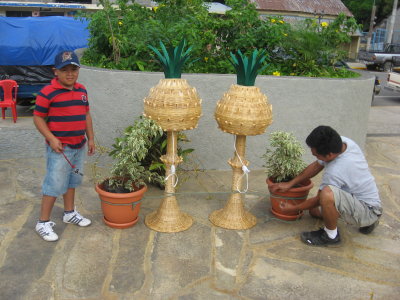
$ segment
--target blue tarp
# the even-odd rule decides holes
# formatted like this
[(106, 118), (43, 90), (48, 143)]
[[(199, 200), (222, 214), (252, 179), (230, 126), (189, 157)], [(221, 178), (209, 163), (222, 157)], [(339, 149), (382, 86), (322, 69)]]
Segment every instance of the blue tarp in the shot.
[(0, 17), (0, 65), (29, 66), (54, 65), (54, 58), (56, 54), (64, 50), (74, 50), (80, 48), (86, 48), (88, 43), (89, 33), (87, 28), (88, 24), (88, 20), (78, 20), (71, 17), (52, 16), (48, 17), (28, 17), (24, 18), (18, 17)]

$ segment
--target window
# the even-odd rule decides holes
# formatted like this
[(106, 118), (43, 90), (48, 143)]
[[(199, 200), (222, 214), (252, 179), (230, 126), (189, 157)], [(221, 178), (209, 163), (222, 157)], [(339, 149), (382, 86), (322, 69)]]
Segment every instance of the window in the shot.
[(6, 11), (6, 17), (30, 17), (32, 16), (32, 12), (30, 11)]
[(63, 3), (73, 3), (88, 4), (92, 4), (92, 0), (57, 0), (54, 2)]
[(64, 16), (64, 12), (53, 12), (41, 11), (40, 14), (41, 17), (48, 16)]

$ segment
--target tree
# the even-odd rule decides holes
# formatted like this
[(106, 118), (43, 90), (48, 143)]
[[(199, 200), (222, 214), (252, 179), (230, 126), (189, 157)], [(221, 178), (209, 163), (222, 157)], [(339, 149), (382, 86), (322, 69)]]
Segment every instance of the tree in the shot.
[[(368, 31), (371, 15), (372, 8), (374, 0), (342, 0), (342, 1), (350, 11), (351, 11), (358, 23), (362, 25), (364, 31)], [(378, 23), (390, 15), (392, 10), (393, 4), (393, 0), (375, 0), (375, 4), (377, 6), (376, 17), (376, 23)]]

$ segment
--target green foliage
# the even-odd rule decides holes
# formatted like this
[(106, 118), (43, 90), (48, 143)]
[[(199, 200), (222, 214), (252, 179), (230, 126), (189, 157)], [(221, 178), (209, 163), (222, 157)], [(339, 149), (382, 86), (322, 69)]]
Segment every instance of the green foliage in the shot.
[(248, 56), (252, 54), (254, 49), (264, 49), (268, 57), (264, 60), (269, 66), (259, 74), (270, 75), (349, 77), (354, 76), (352, 72), (335, 69), (333, 64), (345, 56), (344, 51), (340, 50), (341, 44), (349, 41), (349, 33), (357, 28), (355, 20), (342, 15), (328, 26), (323, 26), (311, 18), (296, 28), (279, 17), (260, 17), (253, 3), (247, 0), (228, 0), (224, 2), (232, 8), (223, 15), (209, 13), (203, 0), (159, 0), (157, 8), (150, 10), (128, 0), (118, 0), (118, 8), (111, 5), (109, 0), (100, 0), (105, 9), (82, 15), (90, 19), (89, 30), (91, 35), (88, 48), (83, 55), (82, 63), (103, 68), (142, 71), (165, 71), (165, 67), (150, 55), (148, 45), (160, 40), (164, 45), (177, 45), (184, 39), (191, 47), (190, 56), (199, 59), (188, 66), (186, 71), (192, 73), (235, 73), (235, 68), (229, 61), (230, 53), (240, 50), (243, 55)]
[(256, 49), (249, 58), (242, 54), (238, 49), (237, 56), (232, 53), (230, 53), (232, 60), (231, 62), (235, 69), (237, 73), (237, 84), (245, 86), (254, 86), (256, 77), (257, 77), (258, 73), (263, 71), (267, 66), (262, 67), (262, 64), (266, 58), (266, 50), (261, 50), (260, 52)]
[[(142, 161), (142, 165), (152, 173), (152, 182), (147, 183), (153, 183), (163, 188), (165, 184), (166, 165), (161, 161), (160, 157), (166, 154), (167, 148), (167, 133), (163, 132), (162, 136), (158, 136), (154, 138), (146, 156)], [(186, 142), (190, 142), (186, 135), (179, 131), (177, 139), (178, 142), (177, 153), (178, 156), (182, 157), (183, 162), (187, 162), (188, 157), (190, 153), (191, 153), (195, 150), (191, 148), (184, 149), (181, 147), (181, 143)], [(181, 170), (178, 168), (177, 172), (180, 173)]]
[(163, 68), (164, 72), (165, 78), (181, 78), (182, 69), (184, 64), (189, 60), (190, 56), (190, 52), (192, 48), (190, 47), (186, 50), (184, 50), (186, 44), (186, 40), (182, 40), (178, 46), (176, 47), (171, 46), (167, 49), (161, 40), (160, 44), (162, 51), (162, 53), (157, 49), (149, 44), (149, 48), (154, 51), (157, 57)]
[(340, 14), (335, 20), (329, 24), (325, 22), (320, 23), (313, 19), (308, 19), (304, 22), (292, 27), (288, 31), (288, 39), (282, 40), (282, 47), (279, 52), (274, 58), (274, 64), (280, 67), (279, 71), (291, 75), (329, 77), (339, 77), (334, 74), (349, 74), (348, 77), (353, 77), (350, 71), (347, 72), (342, 70), (338, 71), (334, 66), (336, 62), (343, 60), (346, 56), (346, 52), (340, 48), (343, 43), (350, 42), (350, 33), (356, 31), (358, 26), (354, 19), (348, 18), (343, 14)]
[(271, 148), (267, 148), (265, 153), (262, 157), (264, 160), (267, 176), (273, 178), (274, 182), (280, 182), (289, 181), (300, 173), (306, 167), (306, 163), (303, 161), (302, 156), (304, 154), (304, 150), (299, 142), (292, 133), (279, 131), (271, 133), (269, 141)]
[(144, 119), (136, 120), (132, 126), (128, 126), (124, 131), (122, 137), (115, 138), (115, 142), (112, 146), (113, 150), (108, 154), (116, 160), (111, 171), (112, 176), (111, 185), (122, 186), (128, 190), (133, 191), (132, 184), (139, 187), (145, 184), (145, 182), (153, 182), (155, 178), (154, 174), (144, 167), (142, 161), (145, 160), (149, 150), (153, 144), (153, 140), (162, 136), (163, 132), (161, 128), (151, 120)]
[[(135, 121), (134, 124), (126, 128), (121, 137), (117, 137), (109, 154), (115, 161), (111, 171), (112, 178), (109, 180), (109, 184), (114, 187), (122, 187), (129, 191), (133, 191), (132, 183), (137, 187), (141, 186), (147, 183), (154, 183), (161, 187), (165, 186), (164, 185), (165, 170), (166, 166), (160, 159), (161, 155), (166, 154), (167, 136), (165, 132), (152, 120), (141, 117)], [(179, 134), (178, 138), (178, 154), (185, 161), (187, 157), (194, 149), (181, 149), (179, 142), (187, 142), (189, 141), (184, 134)]]

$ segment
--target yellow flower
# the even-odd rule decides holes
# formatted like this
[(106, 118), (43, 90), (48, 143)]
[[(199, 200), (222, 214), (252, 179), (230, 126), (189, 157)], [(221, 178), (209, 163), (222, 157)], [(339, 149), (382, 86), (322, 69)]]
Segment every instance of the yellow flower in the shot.
[(284, 36), (288, 36), (288, 34), (287, 33), (283, 33)]
[(278, 71), (275, 71), (275, 73), (274, 71), (272, 75), (275, 76), (279, 76), (282, 74)]
[(271, 19), (271, 22), (274, 23), (277, 21), (275, 19)]
[(207, 62), (208, 62), (209, 58), (208, 57), (204, 57), (204, 61)]
[(122, 20), (121, 22), (120, 20), (118, 23), (119, 26), (122, 26), (123, 24)]
[(328, 23), (326, 22), (322, 22), (321, 25), (323, 27), (327, 27), (328, 25)]
[(279, 23), (284, 24), (284, 21), (283, 20), (279, 20)]
[(153, 7), (152, 8), (155, 13), (160, 7), (164, 7), (166, 5), (162, 4), (161, 5)]
[(294, 64), (291, 66), (295, 67), (296, 65), (296, 63), (292, 63)]

